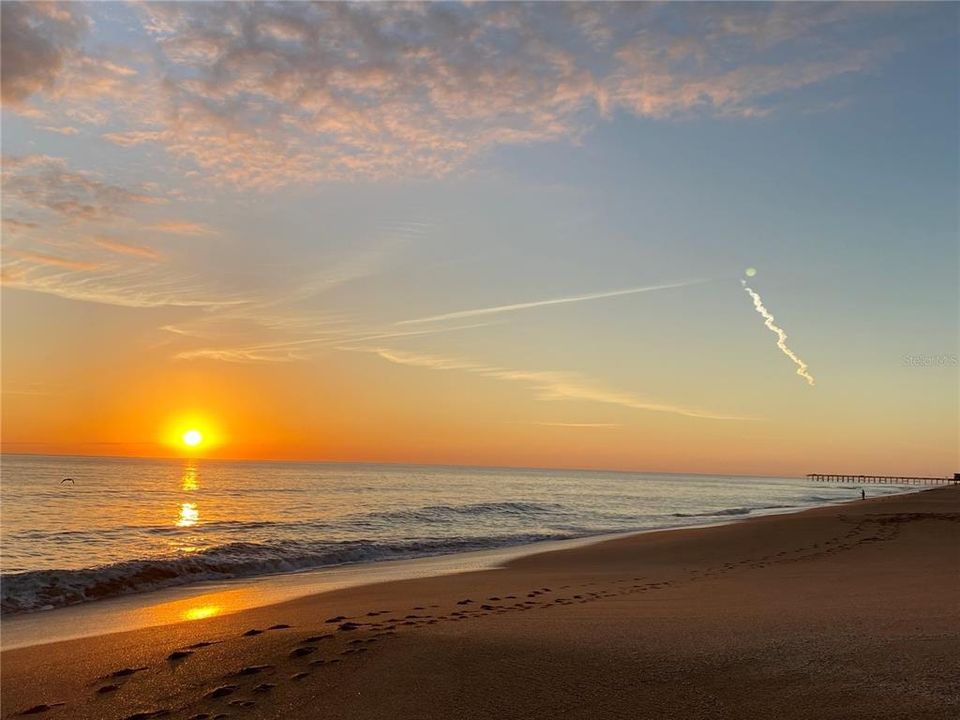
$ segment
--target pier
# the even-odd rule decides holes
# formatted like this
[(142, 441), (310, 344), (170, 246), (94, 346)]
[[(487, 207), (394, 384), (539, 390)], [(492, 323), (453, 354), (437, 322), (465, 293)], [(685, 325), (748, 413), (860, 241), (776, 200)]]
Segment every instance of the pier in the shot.
[(843, 482), (863, 484), (914, 484), (918, 485), (933, 484), (960, 484), (960, 473), (956, 473), (951, 477), (920, 477), (898, 476), (862, 475), (838, 474), (827, 474), (811, 473), (806, 476), (809, 480), (817, 482)]

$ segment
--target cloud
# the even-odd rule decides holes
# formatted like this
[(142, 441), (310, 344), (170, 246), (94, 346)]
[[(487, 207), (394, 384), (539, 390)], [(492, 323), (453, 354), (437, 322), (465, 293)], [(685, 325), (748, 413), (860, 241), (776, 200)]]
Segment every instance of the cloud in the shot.
[(8, 247), (4, 249), (2, 273), (5, 284), (23, 290), (49, 294), (72, 300), (138, 308), (168, 307), (195, 308), (212, 313), (250, 303), (249, 297), (218, 288), (206, 277), (181, 268), (142, 262), (139, 258), (154, 260), (159, 256), (152, 249), (125, 243), (109, 236), (95, 236), (73, 241), (57, 242), (56, 246), (72, 253), (71, 257), (34, 250)]
[(152, 260), (159, 260), (163, 256), (157, 251), (148, 247), (127, 243), (108, 236), (99, 236), (92, 239), (93, 243), (102, 248), (116, 253), (141, 257)]
[(126, 188), (104, 182), (92, 173), (69, 170), (65, 160), (44, 155), (22, 155), (3, 157), (2, 184), (6, 204), (11, 199), (35, 208), (47, 210), (69, 219), (93, 221), (108, 219), (123, 213), (128, 206), (138, 204), (156, 204), (164, 202), (163, 198), (152, 195), (140, 189)]
[(51, 126), (42, 126), (41, 129), (50, 132), (67, 136), (77, 135), (80, 131), (76, 127), (68, 126), (57, 127)]
[(15, 218), (2, 218), (2, 225), (4, 232), (12, 234), (21, 233), (21, 232), (35, 229), (39, 227), (37, 223), (28, 221), (22, 221)]
[(0, 60), (0, 76), (3, 102), (16, 105), (26, 100), (30, 95), (53, 87), (66, 62), (70, 60), (78, 53), (80, 39), (90, 24), (73, 3), (3, 2), (0, 6), (0, 49), (2, 53)]
[(58, 267), (76, 270), (92, 270), (100, 266), (97, 263), (85, 261), (68, 259), (42, 253), (13, 249), (8, 249), (6, 253), (32, 264)]
[[(203, 348), (180, 352), (174, 357), (181, 360), (208, 359), (229, 362), (251, 363), (256, 362), (290, 362), (308, 359), (310, 347), (332, 347), (346, 342), (355, 343), (388, 339), (434, 335), (489, 326), (490, 322), (408, 331), (375, 331), (368, 328), (358, 328), (351, 325), (339, 325), (335, 320), (327, 323), (326, 327), (318, 334), (315, 327), (313, 336), (275, 342), (240, 345), (229, 347)], [(203, 337), (202, 333), (186, 328), (168, 326), (164, 329), (176, 334)]]
[(147, 229), (165, 233), (190, 236), (208, 236), (217, 234), (217, 230), (203, 223), (179, 220), (167, 220), (147, 226)]
[(436, 370), (467, 372), (489, 378), (520, 383), (534, 390), (542, 400), (575, 400), (614, 405), (639, 410), (679, 415), (693, 418), (715, 420), (750, 420), (754, 418), (723, 414), (662, 402), (652, 401), (630, 393), (607, 388), (599, 382), (576, 373), (549, 370), (539, 371), (517, 370), (475, 363), (471, 361), (430, 354), (414, 353), (379, 347), (344, 346), (342, 350), (373, 353), (392, 363)]
[(522, 310), (561, 304), (575, 303), (636, 294), (660, 290), (685, 287), (705, 282), (700, 280), (675, 283), (647, 286), (579, 295), (497, 306), (457, 311), (443, 314), (401, 321), (395, 324), (400, 325), (427, 323), (445, 320), (512, 312)]
[(303, 354), (292, 351), (255, 350), (239, 348), (233, 349), (200, 349), (178, 353), (175, 357), (181, 360), (193, 360), (200, 359), (243, 364), (260, 363), (290, 362), (306, 359)]
[[(84, 53), (58, 71), (65, 77), (30, 85), (45, 116), (65, 115), (69, 125), (111, 123), (103, 138), (122, 147), (157, 144), (183, 169), (243, 188), (269, 188), (316, 181), (445, 176), (499, 146), (558, 141), (574, 142), (616, 112), (661, 120), (703, 115), (759, 119), (843, 75), (867, 72), (891, 52), (896, 39), (896, 15), (918, 11), (861, 4), (740, 5), (616, 3), (598, 4), (210, 3), (145, 3), (134, 6), (147, 51), (137, 55), (137, 67)], [(874, 16), (887, 21), (861, 31)]]
[(581, 423), (559, 422), (536, 422), (532, 424), (551, 427), (572, 428), (608, 429), (613, 429), (622, 427), (622, 425), (615, 423)]

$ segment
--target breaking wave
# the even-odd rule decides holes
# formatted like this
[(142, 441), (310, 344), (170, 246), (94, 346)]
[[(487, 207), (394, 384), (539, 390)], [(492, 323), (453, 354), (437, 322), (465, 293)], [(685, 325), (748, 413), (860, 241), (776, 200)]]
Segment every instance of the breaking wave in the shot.
[(89, 569), (67, 570), (41, 570), (3, 575), (0, 596), (0, 612), (7, 614), (58, 607), (201, 581), (248, 577), (354, 563), (411, 558), (493, 548), (549, 540), (567, 539), (576, 536), (568, 533), (533, 533), (491, 537), (431, 538), (390, 542), (364, 541), (323, 542), (285, 541), (266, 544), (235, 542), (176, 557), (125, 561)]

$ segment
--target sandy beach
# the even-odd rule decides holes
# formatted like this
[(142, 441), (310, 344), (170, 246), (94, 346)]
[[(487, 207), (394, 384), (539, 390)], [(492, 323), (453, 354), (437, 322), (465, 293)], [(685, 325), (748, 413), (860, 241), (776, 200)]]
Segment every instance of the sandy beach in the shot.
[(518, 559), (499, 569), (361, 586), (206, 619), (6, 651), (2, 655), (2, 712), (4, 717), (143, 719), (155, 717), (202, 718), (948, 718), (960, 715), (960, 575), (960, 486), (942, 488), (712, 527), (650, 533)]

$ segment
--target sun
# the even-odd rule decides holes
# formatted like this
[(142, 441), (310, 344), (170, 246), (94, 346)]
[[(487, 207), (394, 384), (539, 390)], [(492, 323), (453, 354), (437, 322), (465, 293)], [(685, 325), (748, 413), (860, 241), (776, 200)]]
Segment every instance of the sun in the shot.
[(225, 436), (222, 427), (211, 419), (210, 414), (198, 412), (184, 411), (168, 419), (158, 433), (158, 438), (174, 455), (194, 458), (215, 451), (222, 446), (225, 441)]
[(203, 442), (203, 436), (199, 430), (191, 429), (183, 433), (182, 438), (183, 443), (191, 447), (195, 447), (199, 445)]

